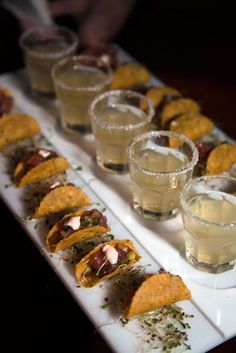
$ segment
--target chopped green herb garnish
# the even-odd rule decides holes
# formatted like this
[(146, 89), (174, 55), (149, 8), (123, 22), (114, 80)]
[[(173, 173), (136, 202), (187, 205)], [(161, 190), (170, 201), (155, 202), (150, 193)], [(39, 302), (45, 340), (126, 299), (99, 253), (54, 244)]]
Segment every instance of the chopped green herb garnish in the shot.
[(82, 169), (82, 166), (78, 166), (73, 169), (76, 171), (82, 171), (83, 167)]

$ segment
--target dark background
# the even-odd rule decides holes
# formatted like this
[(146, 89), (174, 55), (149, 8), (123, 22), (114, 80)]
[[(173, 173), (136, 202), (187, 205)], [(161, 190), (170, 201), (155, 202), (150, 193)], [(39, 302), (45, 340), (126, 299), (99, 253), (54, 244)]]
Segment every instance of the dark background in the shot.
[[(145, 65), (165, 83), (178, 89), (186, 95), (202, 103), (203, 112), (215, 121), (217, 125), (232, 137), (236, 137), (235, 111), (236, 85), (235, 65), (236, 61), (235, 46), (235, 8), (234, 1), (171, 1), (139, 0), (126, 25), (114, 40)], [(0, 211), (2, 247), (2, 307), (3, 316), (2, 322), (6, 329), (5, 338), (9, 353), (16, 345), (21, 352), (47, 351), (84, 352), (110, 352), (85, 316), (30, 240), (3, 204), (0, 204)], [(20, 31), (15, 20), (1, 9), (0, 16), (0, 72), (10, 71), (22, 66), (21, 54), (16, 45)], [(212, 353), (218, 353), (236, 351), (236, 339), (232, 339), (223, 345), (213, 349)], [(6, 29), (10, 22), (11, 31)]]

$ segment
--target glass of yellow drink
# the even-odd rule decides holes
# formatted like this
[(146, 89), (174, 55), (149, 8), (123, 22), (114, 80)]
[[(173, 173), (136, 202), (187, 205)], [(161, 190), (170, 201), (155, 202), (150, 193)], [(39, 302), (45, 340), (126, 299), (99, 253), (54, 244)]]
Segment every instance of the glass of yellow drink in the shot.
[(96, 149), (97, 163), (103, 170), (115, 173), (123, 173), (128, 171), (128, 164), (127, 147), (133, 137), (140, 133), (150, 129), (150, 123), (154, 112), (151, 101), (148, 98), (141, 94), (133, 91), (125, 90), (113, 90), (98, 96), (92, 103), (89, 108), (92, 125), (92, 130), (96, 140)]
[(191, 264), (198, 269), (212, 273), (220, 273), (231, 269), (234, 267), (236, 259), (236, 178), (225, 176), (209, 176), (194, 179), (185, 186), (181, 194), (181, 202), (182, 214), (185, 230), (186, 257)]
[(78, 45), (78, 38), (77, 34), (70, 30), (61, 26), (52, 25), (54, 26), (46, 26), (31, 28), (25, 31), (20, 38), (19, 43), (24, 53), (24, 58), (32, 89), (43, 94), (54, 94), (54, 86), (51, 74), (52, 67), (55, 62), (67, 56), (74, 54)]
[(56, 93), (59, 103), (59, 107), (61, 118), (61, 123), (63, 128), (68, 131), (85, 133), (91, 131), (91, 123), (88, 109), (89, 105), (96, 96), (109, 89), (112, 79), (112, 71), (108, 63), (102, 58), (84, 55), (80, 55), (67, 58), (58, 62), (53, 69), (53, 76)]
[(193, 142), (183, 135), (168, 131), (152, 131), (136, 136), (129, 146), (128, 151), (130, 176), (132, 181), (133, 195), (133, 205), (135, 210), (145, 218), (160, 221), (175, 217), (178, 211), (179, 205), (179, 198), (181, 190), (187, 181), (191, 178), (194, 167), (198, 160), (198, 152), (196, 147)]

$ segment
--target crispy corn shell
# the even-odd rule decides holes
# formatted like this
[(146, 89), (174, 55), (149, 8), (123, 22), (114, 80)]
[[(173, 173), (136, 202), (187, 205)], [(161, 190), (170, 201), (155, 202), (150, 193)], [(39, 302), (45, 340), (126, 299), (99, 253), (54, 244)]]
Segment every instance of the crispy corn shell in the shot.
[(219, 174), (230, 169), (231, 166), (236, 163), (236, 144), (228, 143), (223, 143), (214, 148), (210, 153), (207, 159), (206, 168), (206, 174), (211, 175), (215, 174)]
[(58, 213), (64, 211), (80, 207), (88, 206), (92, 204), (92, 202), (88, 195), (79, 187), (77, 187), (70, 185), (61, 186), (56, 188), (51, 191), (44, 197), (39, 206), (36, 210), (32, 218), (38, 218), (47, 216)]
[(158, 107), (159, 105), (162, 101), (165, 96), (170, 96), (177, 97), (181, 96), (181, 93), (179, 91), (174, 88), (166, 86), (163, 86), (159, 87), (153, 87), (148, 90), (146, 94), (147, 97), (152, 101), (154, 108)]
[(129, 63), (127, 64), (119, 65), (115, 70), (113, 74), (113, 78), (111, 86), (112, 89), (126, 89), (134, 87), (140, 85), (145, 84), (150, 78), (150, 74), (148, 70), (143, 66), (139, 64)]
[(171, 121), (170, 126), (170, 130), (175, 132), (184, 134), (185, 135), (190, 139), (194, 141), (199, 139), (211, 132), (214, 127), (214, 124), (210, 119), (203, 115), (199, 114), (184, 114)]
[(187, 98), (179, 98), (181, 99), (173, 100), (166, 104), (161, 114), (161, 123), (162, 127), (164, 127), (168, 121), (179, 115), (187, 113), (195, 114), (199, 113), (200, 109), (200, 108), (199, 104), (195, 101), (191, 99)]
[(7, 114), (0, 118), (0, 149), (8, 145), (24, 139), (29, 138), (35, 135), (40, 133), (40, 126), (36, 120), (32, 117), (27, 115), (16, 113)]
[(143, 313), (148, 312), (167, 305), (183, 300), (191, 298), (191, 293), (182, 280), (181, 277), (167, 273), (163, 272), (163, 273), (152, 275), (148, 277), (142, 283), (132, 297), (131, 302), (128, 308), (123, 313), (124, 317), (128, 319)]
[(21, 172), (24, 168), (24, 163), (22, 162), (18, 163), (14, 172), (14, 179), (18, 181), (16, 183), (19, 187), (32, 183), (37, 182), (57, 174), (64, 171), (70, 167), (70, 164), (64, 158), (60, 157), (55, 157), (44, 162), (29, 170), (23, 177), (18, 180), (18, 176), (22, 173)]

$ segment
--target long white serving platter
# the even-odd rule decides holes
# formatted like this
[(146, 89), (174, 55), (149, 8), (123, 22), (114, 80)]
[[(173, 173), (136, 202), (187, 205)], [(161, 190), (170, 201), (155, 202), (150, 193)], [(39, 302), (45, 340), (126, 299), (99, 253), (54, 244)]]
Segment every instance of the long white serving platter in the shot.
[[(181, 306), (187, 313), (195, 315), (191, 322), (191, 328), (188, 332), (189, 338), (189, 344), (193, 353), (203, 353), (236, 335), (236, 274), (236, 268), (224, 274), (211, 275), (193, 269), (186, 261), (183, 254), (184, 246), (182, 221), (180, 215), (174, 219), (160, 223), (144, 220), (134, 212), (131, 206), (131, 189), (128, 175), (112, 175), (104, 172), (97, 167), (95, 161), (95, 148), (94, 137), (90, 134), (85, 136), (66, 134), (60, 127), (56, 101), (33, 95), (29, 92), (25, 71), (14, 72), (0, 76), (0, 86), (5, 86), (12, 90), (16, 103), (16, 109), (31, 115), (37, 119), (41, 125), (43, 134), (59, 152), (74, 166), (82, 166), (82, 171), (78, 172), (72, 169), (69, 173), (69, 179), (76, 184), (81, 186), (95, 202), (106, 208), (106, 214), (113, 233), (116, 238), (128, 238), (134, 241), (142, 257), (141, 264), (145, 266), (150, 264), (151, 272), (155, 272), (161, 267), (170, 272), (180, 275), (192, 292), (192, 300), (181, 302)], [(75, 278), (71, 267), (57, 256), (51, 257), (44, 245), (45, 231), (43, 227), (36, 228), (34, 222), (24, 220), (20, 217), (25, 215), (22, 200), (22, 191), (13, 187), (5, 188), (10, 182), (8, 175), (4, 173), (4, 157), (0, 157), (0, 196), (19, 221), (31, 239), (39, 249), (78, 303), (114, 352), (121, 353), (127, 352), (135, 353), (140, 345), (140, 335), (128, 325), (124, 327), (108, 312), (101, 309), (105, 297), (104, 288), (98, 286), (91, 289), (77, 288)], [(215, 133), (223, 139), (227, 138), (222, 132), (216, 129)], [(153, 78), (154, 84), (162, 84), (157, 79)]]

